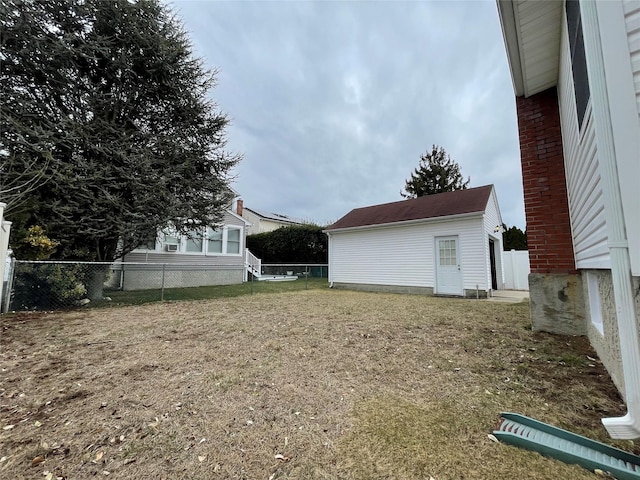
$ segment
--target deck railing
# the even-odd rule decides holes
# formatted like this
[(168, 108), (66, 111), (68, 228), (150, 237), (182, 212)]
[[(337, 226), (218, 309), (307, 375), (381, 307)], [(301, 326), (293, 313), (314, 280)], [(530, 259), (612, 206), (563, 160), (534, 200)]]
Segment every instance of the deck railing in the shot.
[(262, 264), (261, 259), (255, 256), (249, 249), (245, 249), (245, 276), (244, 281), (248, 281), (248, 273), (250, 273), (256, 277), (260, 276), (262, 272)]

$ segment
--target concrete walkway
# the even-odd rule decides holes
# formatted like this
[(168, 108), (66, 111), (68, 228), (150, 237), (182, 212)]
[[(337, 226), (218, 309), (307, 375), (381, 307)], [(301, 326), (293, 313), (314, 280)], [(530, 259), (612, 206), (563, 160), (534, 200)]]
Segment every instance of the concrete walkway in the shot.
[(487, 301), (503, 302), (510, 303), (518, 303), (526, 299), (529, 299), (529, 291), (513, 290), (497, 290), (493, 292), (493, 296), (487, 299)]

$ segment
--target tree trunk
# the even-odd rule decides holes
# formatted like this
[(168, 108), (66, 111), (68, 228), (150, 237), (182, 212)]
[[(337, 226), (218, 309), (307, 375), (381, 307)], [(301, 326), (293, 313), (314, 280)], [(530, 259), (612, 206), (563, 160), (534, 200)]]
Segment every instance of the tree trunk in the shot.
[(103, 290), (107, 272), (109, 268), (109, 265), (91, 265), (89, 272), (87, 274), (87, 278), (85, 286), (87, 291), (87, 296), (91, 301), (102, 300), (103, 298)]

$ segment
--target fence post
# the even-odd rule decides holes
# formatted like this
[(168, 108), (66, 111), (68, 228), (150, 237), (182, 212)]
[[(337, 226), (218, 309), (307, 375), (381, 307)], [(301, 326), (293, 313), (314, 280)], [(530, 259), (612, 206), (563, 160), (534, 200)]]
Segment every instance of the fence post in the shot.
[(308, 289), (308, 285), (309, 269), (308, 265), (305, 265), (305, 289)]
[(166, 265), (164, 262), (162, 265), (162, 276), (161, 295), (161, 301), (164, 301), (164, 297), (165, 281), (165, 271)]
[[(6, 204), (0, 201), (0, 281), (4, 282), (7, 255), (8, 251), (9, 239), (10, 231), (12, 222), (6, 221), (4, 219), (4, 211)], [(0, 288), (0, 304), (2, 304), (3, 288)]]
[(10, 275), (6, 284), (6, 289), (4, 298), (3, 309), (3, 313), (8, 313), (12, 299), (11, 293), (15, 275), (16, 259), (12, 256), (10, 267)]

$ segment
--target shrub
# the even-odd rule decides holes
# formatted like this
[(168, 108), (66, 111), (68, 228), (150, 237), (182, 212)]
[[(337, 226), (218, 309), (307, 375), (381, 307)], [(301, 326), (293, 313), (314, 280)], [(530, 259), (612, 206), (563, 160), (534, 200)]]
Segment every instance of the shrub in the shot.
[(85, 276), (85, 265), (81, 264), (18, 263), (16, 267), (14, 282), (14, 290), (15, 294), (12, 303), (12, 310), (47, 310), (64, 308), (76, 305), (80, 299), (84, 298), (87, 292), (83, 280)]
[(301, 226), (287, 226), (279, 228), (273, 231), (247, 236), (247, 246), (250, 251), (266, 263), (328, 263), (328, 242), (326, 234), (322, 232), (322, 227), (314, 225), (303, 225)]

